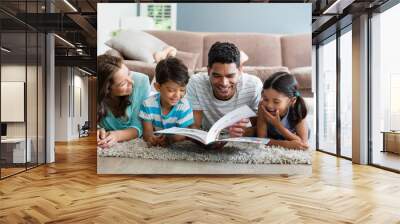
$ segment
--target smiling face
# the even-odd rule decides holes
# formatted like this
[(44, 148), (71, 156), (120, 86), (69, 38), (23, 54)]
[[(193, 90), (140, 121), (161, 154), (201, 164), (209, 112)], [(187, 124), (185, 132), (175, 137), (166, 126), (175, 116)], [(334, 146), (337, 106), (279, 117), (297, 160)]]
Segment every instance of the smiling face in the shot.
[(123, 64), (122, 64), (121, 68), (116, 72), (114, 73), (113, 78), (113, 83), (111, 87), (111, 94), (114, 96), (123, 96), (130, 95), (132, 92), (133, 85), (133, 81), (129, 75), (129, 71), (127, 67)]
[(262, 100), (262, 106), (270, 113), (274, 116), (278, 115), (277, 114), (278, 109), (279, 111), (279, 115), (280, 117), (284, 116), (287, 112), (290, 106), (294, 104), (295, 100), (295, 98), (291, 99), (287, 96), (284, 94), (279, 92), (274, 89), (270, 88), (263, 90), (262, 95), (263, 99)]
[(241, 72), (240, 68), (238, 69), (235, 63), (214, 63), (211, 68), (208, 69), (209, 78), (211, 83), (212, 89), (215, 97), (220, 100), (228, 100), (233, 97), (236, 92), (236, 88)]
[(160, 92), (160, 98), (162, 107), (167, 108), (169, 108), (177, 104), (184, 96), (186, 92), (186, 87), (180, 85), (173, 81), (168, 81), (160, 85), (159, 83), (155, 83), (154, 87), (155, 86), (156, 90)]

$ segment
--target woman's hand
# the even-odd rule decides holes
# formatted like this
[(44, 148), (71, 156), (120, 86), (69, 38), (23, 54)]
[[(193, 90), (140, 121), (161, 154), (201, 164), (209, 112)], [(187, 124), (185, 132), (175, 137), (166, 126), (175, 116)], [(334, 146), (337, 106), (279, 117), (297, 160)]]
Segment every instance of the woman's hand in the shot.
[(101, 128), (97, 130), (97, 142), (98, 142), (106, 137), (106, 132), (104, 128)]
[[(98, 141), (98, 146), (102, 148), (109, 148), (114, 145), (114, 144), (118, 142), (118, 137), (115, 133), (114, 131), (110, 131), (105, 133), (105, 137)], [(100, 138), (102, 134), (102, 133), (100, 130)]]

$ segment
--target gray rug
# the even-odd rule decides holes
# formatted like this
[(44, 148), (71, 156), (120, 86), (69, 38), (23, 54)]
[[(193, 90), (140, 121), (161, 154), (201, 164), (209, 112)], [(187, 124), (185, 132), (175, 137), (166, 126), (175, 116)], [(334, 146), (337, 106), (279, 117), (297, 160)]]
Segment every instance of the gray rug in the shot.
[(223, 149), (217, 150), (207, 150), (198, 145), (188, 141), (177, 143), (167, 148), (157, 147), (148, 147), (146, 143), (141, 139), (136, 139), (134, 140), (117, 144), (111, 148), (105, 149), (98, 148), (98, 155), (101, 157), (125, 157), (139, 159), (170, 160), (179, 160), (205, 162), (237, 163), (246, 164), (311, 164), (312, 154), (313, 150), (292, 150), (279, 147), (271, 147), (262, 145), (247, 143), (228, 143)]

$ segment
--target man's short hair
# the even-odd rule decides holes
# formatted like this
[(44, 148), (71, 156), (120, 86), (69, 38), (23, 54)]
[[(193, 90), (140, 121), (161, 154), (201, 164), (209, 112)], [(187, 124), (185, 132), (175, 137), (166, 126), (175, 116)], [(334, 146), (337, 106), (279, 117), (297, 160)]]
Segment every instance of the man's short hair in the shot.
[(238, 68), (240, 65), (240, 52), (238, 48), (233, 44), (228, 42), (215, 42), (211, 47), (208, 54), (208, 67), (211, 68), (214, 63), (219, 63), (226, 64), (235, 63)]
[(186, 86), (189, 80), (189, 75), (187, 67), (184, 65), (182, 61), (174, 57), (167, 57), (167, 58), (160, 61), (156, 66), (155, 73), (156, 71), (155, 77), (156, 75), (156, 82), (160, 84), (160, 85), (169, 81), (173, 81), (182, 86)]

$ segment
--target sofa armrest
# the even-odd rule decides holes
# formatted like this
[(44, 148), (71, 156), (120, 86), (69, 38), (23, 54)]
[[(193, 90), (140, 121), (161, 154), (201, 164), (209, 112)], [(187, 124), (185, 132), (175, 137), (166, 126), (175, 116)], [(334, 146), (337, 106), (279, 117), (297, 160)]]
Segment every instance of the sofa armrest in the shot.
[(155, 70), (156, 64), (154, 63), (152, 64), (140, 61), (134, 60), (124, 60), (124, 64), (128, 67), (129, 70), (142, 73), (148, 75), (149, 77), (150, 83), (155, 75)]

